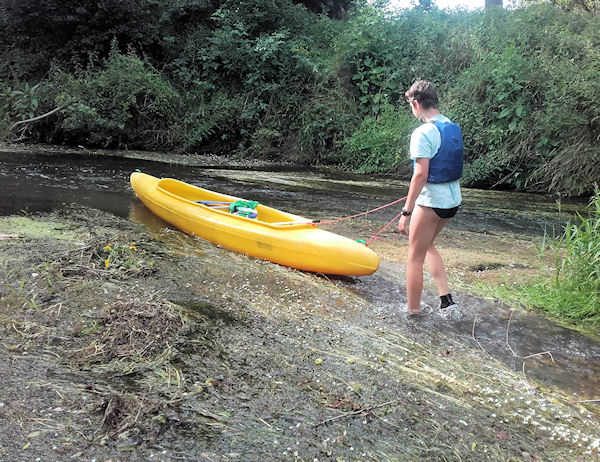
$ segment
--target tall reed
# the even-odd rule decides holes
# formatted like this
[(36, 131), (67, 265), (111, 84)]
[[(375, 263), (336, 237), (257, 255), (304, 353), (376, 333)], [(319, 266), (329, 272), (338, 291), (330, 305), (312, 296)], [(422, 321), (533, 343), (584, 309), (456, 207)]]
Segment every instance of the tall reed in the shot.
[(557, 260), (555, 277), (550, 286), (552, 294), (556, 300), (550, 302), (548, 308), (571, 319), (585, 322), (600, 323), (600, 190), (596, 187), (595, 194), (590, 203), (589, 213), (584, 216), (578, 214), (576, 223), (570, 223), (561, 237), (550, 241), (550, 249), (556, 256)]
[(539, 257), (552, 256), (556, 263), (550, 273), (543, 269), (537, 280), (526, 282), (505, 281), (501, 286), (491, 287), (477, 287), (480, 291), (509, 303), (534, 308), (539, 308), (566, 322), (588, 328), (594, 329), (600, 326), (600, 189), (596, 186), (595, 193), (585, 214), (578, 214), (574, 222), (569, 223), (561, 236), (553, 238), (546, 235), (538, 249)]

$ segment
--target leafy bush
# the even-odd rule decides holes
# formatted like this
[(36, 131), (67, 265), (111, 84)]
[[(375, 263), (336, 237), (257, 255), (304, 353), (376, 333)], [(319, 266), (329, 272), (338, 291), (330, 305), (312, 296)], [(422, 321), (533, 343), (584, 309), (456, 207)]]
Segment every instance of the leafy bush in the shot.
[(243, 129), (242, 122), (242, 116), (244, 101), (242, 95), (235, 95), (231, 96), (222, 91), (211, 91), (212, 85), (202, 85), (202, 82), (198, 82), (194, 89), (185, 95), (182, 102), (184, 114), (183, 121), (179, 121), (176, 128), (178, 132), (182, 150), (186, 152), (193, 152), (211, 150), (214, 154), (223, 151), (230, 151), (236, 148), (240, 133)]
[[(271, 155), (285, 140), (295, 136), (299, 125), (298, 115), (302, 110), (301, 106), (310, 92), (311, 81), (318, 79), (321, 57), (318, 40), (313, 40), (311, 34), (324, 34), (331, 20), (323, 17), (317, 18), (301, 5), (295, 5), (288, 0), (252, 0), (247, 2), (224, 2), (212, 13), (211, 22), (201, 21), (189, 31), (184, 27), (184, 33), (175, 29), (166, 46), (173, 59), (165, 68), (175, 82), (196, 96), (186, 99), (185, 105), (188, 115), (185, 125), (198, 114), (207, 114), (208, 120), (203, 119), (201, 125), (203, 136), (185, 135), (184, 149), (209, 149), (217, 151), (245, 150), (256, 156), (263, 147), (266, 155)], [(183, 24), (194, 23), (193, 17), (188, 17)]]
[(359, 108), (363, 115), (377, 116), (381, 108), (398, 100), (400, 92), (403, 88), (407, 88), (411, 81), (410, 65), (410, 56), (404, 54), (405, 49), (403, 45), (404, 34), (395, 19), (371, 6), (366, 6), (353, 11), (343, 31), (335, 40), (335, 55), (334, 60), (337, 72), (345, 85), (345, 89), (357, 102)]
[(533, 64), (519, 53), (515, 46), (504, 49), (501, 53), (488, 55), (462, 74), (463, 86), (451, 97), (455, 102), (452, 106), (461, 122), (468, 147), (465, 160), (470, 164), (465, 173), (464, 182), (475, 183), (482, 181), (503, 181), (518, 187), (523, 186), (521, 177), (514, 175), (520, 172), (521, 163), (536, 157), (535, 139), (538, 135), (535, 127), (530, 122), (538, 92)]
[(157, 32), (151, 12), (154, 2), (147, 0), (80, 0), (76, 3), (59, 0), (3, 0), (0, 10), (0, 27), (4, 27), (7, 45), (2, 57), (4, 61), (12, 63), (9, 69), (13, 77), (19, 77), (25, 80), (42, 78), (49, 70), (53, 60), (60, 60), (63, 67), (71, 69), (73, 64), (85, 62), (90, 54), (103, 58), (108, 55), (112, 41), (116, 40), (125, 47), (133, 47), (139, 52), (151, 49), (156, 40)]
[(545, 5), (482, 16), (482, 26), (472, 42), (474, 55), (478, 58), (471, 67), (463, 72), (450, 90), (451, 107), (464, 129), (467, 148), (465, 183), (487, 186), (502, 185), (519, 189), (534, 189), (572, 194), (580, 194), (593, 189), (593, 181), (600, 173), (600, 154), (595, 146), (600, 136), (600, 116), (597, 102), (600, 95), (600, 84), (594, 76), (600, 71), (600, 56), (590, 52), (590, 46), (597, 46), (598, 38), (595, 32), (600, 26), (599, 18), (570, 15)]
[(338, 164), (343, 162), (342, 152), (344, 139), (352, 133), (358, 125), (360, 118), (356, 105), (339, 89), (330, 89), (326, 84), (321, 88), (317, 89), (315, 93), (305, 105), (300, 117), (300, 125), (298, 139), (298, 143), (304, 155), (304, 159), (314, 165), (323, 164)]
[(180, 100), (178, 93), (164, 80), (156, 70), (131, 53), (126, 55), (122, 54), (114, 47), (106, 61), (101, 66), (91, 65), (86, 69), (72, 75), (56, 69), (52, 75), (51, 82), (57, 104), (69, 104), (59, 125), (59, 129), (65, 140), (71, 143), (105, 147), (167, 147), (173, 144), (172, 133), (170, 126), (175, 117)]
[[(557, 286), (561, 286), (581, 288), (593, 296), (596, 300), (600, 300), (600, 190), (596, 189), (596, 193), (590, 204), (590, 214), (585, 217), (578, 214), (578, 221), (567, 226), (564, 235), (559, 239), (552, 242), (551, 248), (557, 255), (561, 255), (563, 251), (567, 254), (562, 260), (556, 274)], [(592, 312), (600, 317), (600, 303), (595, 303)]]
[(0, 83), (0, 131), (6, 130), (16, 122), (32, 118), (38, 115), (38, 110), (40, 106), (40, 99), (38, 95), (39, 91), (40, 85), (29, 86), (26, 82), (25, 84), (16, 88), (6, 85)]
[(378, 118), (368, 116), (364, 119), (359, 127), (350, 137), (346, 138), (343, 153), (343, 161), (344, 165), (359, 173), (377, 173), (390, 171), (402, 160), (408, 161), (408, 144), (410, 133), (414, 129), (416, 120), (406, 109), (396, 110), (390, 105), (383, 108)]

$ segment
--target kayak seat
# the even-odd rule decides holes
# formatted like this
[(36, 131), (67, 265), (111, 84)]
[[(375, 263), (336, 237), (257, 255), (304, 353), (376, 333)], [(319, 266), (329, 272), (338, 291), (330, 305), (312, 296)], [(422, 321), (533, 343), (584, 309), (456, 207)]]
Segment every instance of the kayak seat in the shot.
[(228, 201), (216, 201), (201, 200), (193, 202), (209, 206), (212, 208), (228, 209), (232, 214), (252, 219), (257, 217), (258, 213), (255, 209), (259, 202), (253, 201), (247, 201), (239, 200), (234, 202)]

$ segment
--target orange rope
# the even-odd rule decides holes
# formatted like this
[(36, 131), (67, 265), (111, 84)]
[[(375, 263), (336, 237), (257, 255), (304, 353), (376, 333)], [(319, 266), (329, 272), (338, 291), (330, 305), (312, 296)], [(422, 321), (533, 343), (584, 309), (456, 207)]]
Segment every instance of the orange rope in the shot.
[[(374, 212), (406, 200), (407, 196), (399, 199), (392, 202), (368, 211), (357, 214), (351, 216), (345, 217), (339, 219), (322, 222), (312, 223), (316, 226), (320, 225), (336, 223), (341, 221), (358, 217)], [(368, 240), (364, 245), (368, 247), (371, 242), (378, 238), (379, 234), (380, 234), (388, 227), (396, 221), (402, 215), (402, 211), (384, 226)]]
[(368, 211), (334, 220), (317, 222), (312, 224), (316, 226), (335, 223), (342, 221), (359, 217), (382, 209), (406, 200), (406, 196), (392, 202)]
[(399, 219), (402, 214), (402, 212), (401, 212), (383, 227), (365, 243), (365, 246), (369, 246), (369, 244), (373, 241), (388, 227), (392, 224), (398, 219)]

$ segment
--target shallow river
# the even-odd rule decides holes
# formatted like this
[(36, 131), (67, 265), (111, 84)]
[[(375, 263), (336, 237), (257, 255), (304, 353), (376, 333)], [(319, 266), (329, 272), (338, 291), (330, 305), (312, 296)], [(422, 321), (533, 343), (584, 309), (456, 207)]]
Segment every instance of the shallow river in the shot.
[[(388, 203), (404, 195), (407, 189), (407, 183), (389, 178), (332, 174), (316, 171), (281, 169), (266, 171), (183, 166), (115, 157), (0, 153), (0, 215), (49, 211), (66, 203), (75, 203), (99, 209), (124, 217), (140, 216), (140, 204), (129, 186), (129, 174), (136, 169), (157, 176), (169, 176), (210, 189), (261, 202), (309, 218), (325, 220), (351, 215)], [(549, 351), (553, 354), (525, 359), (528, 374), (548, 383), (562, 387), (578, 394), (583, 399), (598, 399), (600, 386), (600, 343), (556, 324), (535, 313), (515, 312), (510, 320), (510, 349), (506, 337), (511, 309), (464, 294), (460, 299), (468, 305), (475, 319), (451, 321), (445, 327), (470, 340), (476, 339), (483, 349), (517, 370), (523, 370), (523, 356)], [(485, 233), (539, 237), (546, 231), (559, 230), (575, 210), (581, 210), (586, 203), (579, 200), (556, 202), (554, 198), (540, 195), (464, 189), (464, 206), (448, 228)], [(384, 264), (374, 276), (347, 281), (348, 286), (372, 302), (375, 307), (389, 308), (398, 298), (399, 286), (390, 275), (398, 272), (392, 264)], [(399, 207), (391, 207), (372, 215), (374, 231), (398, 214)]]

